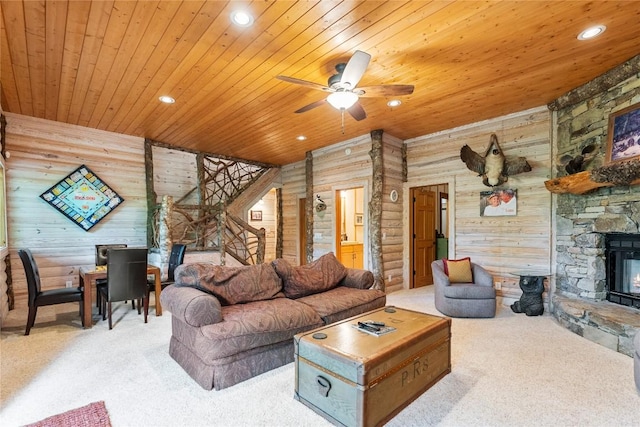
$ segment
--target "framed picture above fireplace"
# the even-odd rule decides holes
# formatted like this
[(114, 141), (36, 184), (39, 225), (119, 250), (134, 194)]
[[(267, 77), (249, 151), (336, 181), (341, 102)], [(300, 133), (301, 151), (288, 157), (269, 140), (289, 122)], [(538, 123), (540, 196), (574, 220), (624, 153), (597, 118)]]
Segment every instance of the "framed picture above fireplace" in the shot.
[(609, 116), (609, 120), (607, 142), (607, 149), (605, 162), (606, 164), (629, 160), (640, 157), (640, 103), (638, 103), (613, 113)]

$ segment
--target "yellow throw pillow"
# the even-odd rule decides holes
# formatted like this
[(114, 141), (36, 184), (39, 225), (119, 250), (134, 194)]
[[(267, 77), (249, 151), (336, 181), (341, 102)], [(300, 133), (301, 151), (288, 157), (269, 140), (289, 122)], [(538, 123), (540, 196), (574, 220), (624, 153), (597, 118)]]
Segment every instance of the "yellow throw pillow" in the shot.
[(458, 260), (449, 260), (443, 259), (445, 272), (448, 276), (451, 283), (473, 283), (472, 269), (469, 257)]

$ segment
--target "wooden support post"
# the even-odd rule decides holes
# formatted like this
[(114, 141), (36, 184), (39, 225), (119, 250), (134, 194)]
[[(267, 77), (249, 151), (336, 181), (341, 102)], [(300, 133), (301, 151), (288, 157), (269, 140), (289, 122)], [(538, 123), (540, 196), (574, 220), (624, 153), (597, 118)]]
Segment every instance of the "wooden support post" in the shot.
[(277, 220), (276, 243), (276, 258), (282, 258), (283, 254), (283, 213), (282, 188), (276, 188), (276, 210)]
[(306, 191), (305, 209), (306, 211), (306, 246), (305, 250), (306, 256), (306, 263), (311, 263), (313, 260), (313, 223), (314, 219), (313, 176), (313, 160), (312, 151), (306, 152), (305, 169)]
[(369, 154), (372, 160), (372, 193), (369, 205), (369, 228), (371, 259), (371, 266), (374, 277), (374, 283), (373, 288), (385, 291), (382, 252), (382, 240), (381, 235), (383, 184), (383, 165), (382, 130), (375, 130), (371, 132), (372, 144), (372, 148)]
[[(197, 180), (198, 202), (200, 206), (198, 210), (198, 220), (204, 217), (207, 213), (203, 208), (206, 203), (206, 183), (204, 161), (204, 154), (200, 153), (196, 155), (197, 175)], [(204, 222), (199, 222), (196, 228), (196, 240), (195, 247), (202, 250), (205, 246), (204, 232), (206, 225)]]
[(147, 247), (150, 248), (154, 246), (154, 223), (155, 213), (157, 206), (157, 196), (154, 189), (153, 172), (153, 146), (151, 140), (145, 139), (144, 149), (145, 159), (145, 175), (147, 199)]
[(161, 262), (161, 271), (166, 271), (165, 269), (168, 265), (172, 244), (171, 220), (173, 208), (173, 197), (163, 194), (158, 219), (157, 239)]

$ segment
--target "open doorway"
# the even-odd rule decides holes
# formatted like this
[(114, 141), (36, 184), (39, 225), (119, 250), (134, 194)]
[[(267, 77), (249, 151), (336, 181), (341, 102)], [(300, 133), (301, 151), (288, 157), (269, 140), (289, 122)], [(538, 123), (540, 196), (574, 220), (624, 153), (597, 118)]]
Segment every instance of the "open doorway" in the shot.
[(336, 245), (336, 256), (345, 267), (364, 269), (365, 218), (364, 207), (364, 187), (356, 187), (352, 188), (337, 190), (335, 194), (336, 206), (336, 222), (335, 227)]
[(448, 254), (449, 215), (448, 202), (448, 183), (428, 186), (410, 188), (410, 196), (411, 206), (409, 210), (410, 229), (408, 233), (411, 237), (410, 250), (410, 288), (419, 287), (434, 284), (431, 269), (431, 264), (435, 259), (446, 258)]

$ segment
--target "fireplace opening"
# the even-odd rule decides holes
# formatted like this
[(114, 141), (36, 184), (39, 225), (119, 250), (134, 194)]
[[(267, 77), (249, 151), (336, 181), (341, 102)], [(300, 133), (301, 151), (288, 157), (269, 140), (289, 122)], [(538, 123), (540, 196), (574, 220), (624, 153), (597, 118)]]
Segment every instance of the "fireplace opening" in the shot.
[(607, 300), (611, 302), (640, 309), (640, 234), (608, 233), (605, 237), (605, 244)]

